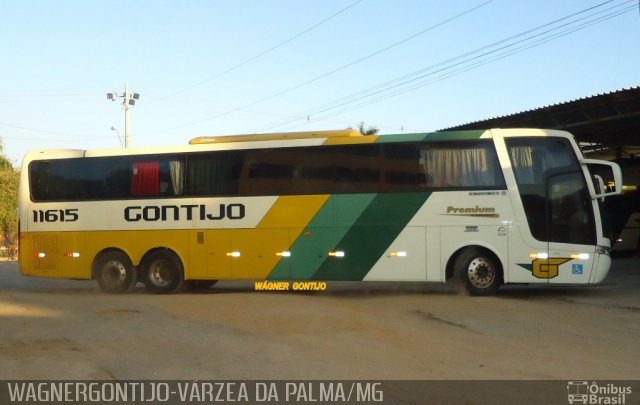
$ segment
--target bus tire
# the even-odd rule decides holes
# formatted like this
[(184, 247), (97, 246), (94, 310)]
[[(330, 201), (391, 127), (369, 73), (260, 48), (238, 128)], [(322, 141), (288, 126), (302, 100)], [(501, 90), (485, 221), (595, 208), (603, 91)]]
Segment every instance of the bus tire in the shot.
[(137, 281), (137, 272), (128, 256), (124, 252), (112, 250), (103, 253), (98, 256), (94, 262), (93, 270), (93, 274), (101, 291), (113, 294), (126, 292), (132, 289), (135, 285)]
[(158, 250), (151, 253), (143, 260), (142, 269), (142, 281), (148, 291), (157, 294), (168, 294), (180, 290), (185, 283), (183, 266), (181, 260), (172, 252), (168, 250)]
[(468, 248), (460, 254), (456, 261), (454, 266), (456, 273), (465, 280), (469, 294), (477, 296), (482, 296), (495, 295), (502, 282), (502, 270), (500, 265), (494, 255), (484, 249), (476, 248)]

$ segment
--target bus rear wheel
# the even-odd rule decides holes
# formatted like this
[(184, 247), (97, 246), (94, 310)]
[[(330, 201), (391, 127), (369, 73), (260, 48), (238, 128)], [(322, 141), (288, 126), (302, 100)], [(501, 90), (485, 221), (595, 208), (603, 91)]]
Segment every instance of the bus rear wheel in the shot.
[(455, 266), (456, 271), (466, 282), (468, 291), (472, 295), (480, 296), (495, 295), (502, 282), (502, 274), (500, 266), (494, 256), (484, 249), (476, 248), (469, 248), (460, 255), (456, 261)]
[(173, 252), (166, 250), (161, 250), (150, 253), (143, 262), (142, 271), (143, 282), (148, 291), (158, 294), (165, 294), (174, 292), (180, 289), (184, 284), (184, 274), (182, 262)]
[(103, 292), (110, 293), (123, 293), (129, 291), (137, 283), (137, 273), (128, 256), (122, 252), (118, 251), (108, 251), (98, 256), (94, 263), (93, 273), (98, 285)]

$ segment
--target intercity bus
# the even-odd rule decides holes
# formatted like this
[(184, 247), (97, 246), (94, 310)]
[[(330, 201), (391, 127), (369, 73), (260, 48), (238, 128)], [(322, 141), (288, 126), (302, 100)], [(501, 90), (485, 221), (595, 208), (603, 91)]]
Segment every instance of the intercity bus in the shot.
[(619, 235), (617, 236), (612, 249), (615, 252), (635, 252), (640, 255), (640, 212), (633, 212), (628, 217), (628, 219), (625, 224)]
[[(28, 152), (23, 161), (19, 194), (20, 238), (19, 266), (23, 275), (75, 279), (95, 279), (103, 292), (124, 293), (140, 281), (153, 293), (171, 293), (189, 284), (210, 285), (219, 280), (296, 281), (446, 281), (453, 277), (462, 277), (473, 295), (495, 294), (500, 285), (509, 283), (586, 284), (603, 281), (610, 267), (610, 243), (602, 223), (601, 202), (608, 195), (619, 194), (622, 181), (618, 164), (585, 159), (571, 134), (559, 131), (532, 129), (493, 129), (488, 130), (364, 136), (351, 130), (195, 138), (184, 146), (109, 150), (48, 150)], [(591, 176), (589, 166), (604, 166), (615, 181), (615, 190), (606, 192), (601, 176)]]

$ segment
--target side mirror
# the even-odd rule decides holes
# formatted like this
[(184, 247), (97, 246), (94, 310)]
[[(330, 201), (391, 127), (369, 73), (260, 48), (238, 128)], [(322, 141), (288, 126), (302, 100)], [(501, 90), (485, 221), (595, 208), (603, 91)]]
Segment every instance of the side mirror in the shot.
[(594, 185), (591, 197), (593, 200), (600, 198), (602, 199), (607, 196), (618, 195), (622, 193), (622, 175), (620, 167), (617, 163), (600, 160), (588, 159), (581, 159), (580, 164), (607, 166), (611, 170), (615, 187), (613, 191), (609, 192), (606, 191), (602, 177), (596, 175), (595, 177), (598, 184), (598, 190)]

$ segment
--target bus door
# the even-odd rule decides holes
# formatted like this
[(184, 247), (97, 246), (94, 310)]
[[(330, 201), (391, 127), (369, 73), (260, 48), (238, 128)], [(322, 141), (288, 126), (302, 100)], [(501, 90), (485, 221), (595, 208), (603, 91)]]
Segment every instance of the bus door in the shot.
[[(584, 283), (589, 281), (593, 267), (595, 248), (597, 241), (593, 201), (589, 192), (583, 169), (569, 140), (562, 137), (515, 137), (504, 139), (506, 144), (530, 233), (533, 239), (526, 243), (530, 250), (527, 266), (535, 280), (551, 283)], [(513, 278), (511, 282), (521, 282)], [(523, 235), (525, 240), (529, 239), (527, 235)]]
[(540, 260), (534, 264), (534, 272), (538, 271), (540, 275), (546, 275), (551, 284), (576, 283), (588, 283), (595, 259), (596, 231), (593, 202), (588, 191), (582, 171), (570, 171), (559, 169), (547, 171), (545, 183), (547, 196), (546, 203), (546, 227), (548, 246), (548, 258)]

